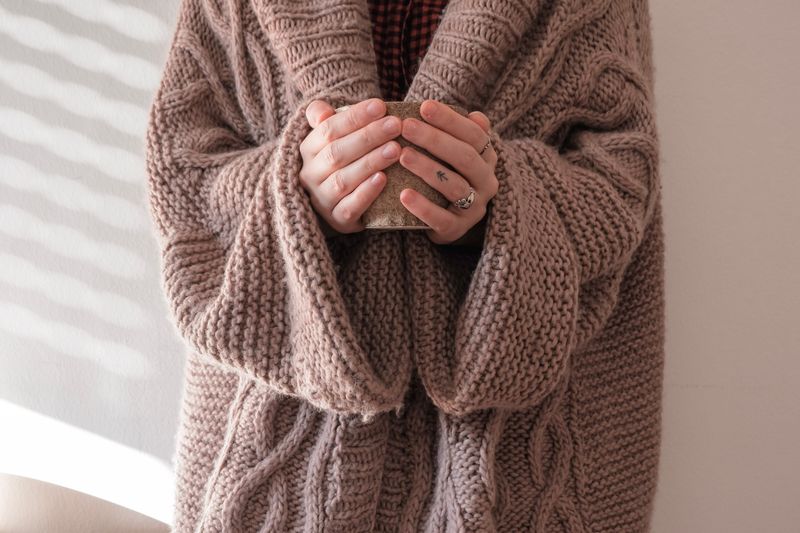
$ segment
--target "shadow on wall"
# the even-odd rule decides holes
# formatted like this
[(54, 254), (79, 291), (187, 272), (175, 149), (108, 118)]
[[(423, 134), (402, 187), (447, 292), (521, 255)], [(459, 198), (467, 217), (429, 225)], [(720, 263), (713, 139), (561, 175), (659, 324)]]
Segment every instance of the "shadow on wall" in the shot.
[[(4, 0), (0, 5), (0, 172), (0, 369), (0, 422), (6, 429), (0, 449), (0, 471), (27, 476), (24, 465), (34, 463), (8, 452), (26, 453), (34, 439), (46, 439), (50, 461), (65, 465), (60, 483), (103, 497), (81, 474), (85, 469), (50, 431), (58, 424), (41, 424), (42, 419), (60, 421), (81, 431), (132, 451), (128, 461), (156, 460), (162, 470), (152, 489), (167, 496), (172, 487), (162, 481), (171, 472), (184, 350), (170, 323), (159, 283), (159, 259), (146, 206), (146, 176), (143, 147), (148, 111), (172, 35), (178, 2), (37, 0)], [(116, 451), (93, 456), (92, 469), (113, 472), (120, 456)], [(167, 522), (171, 503), (164, 497), (160, 508), (147, 507), (146, 512)], [(129, 508), (144, 507), (132, 499)], [(46, 482), (47, 471), (35, 474)], [(129, 490), (131, 499), (142, 490)]]

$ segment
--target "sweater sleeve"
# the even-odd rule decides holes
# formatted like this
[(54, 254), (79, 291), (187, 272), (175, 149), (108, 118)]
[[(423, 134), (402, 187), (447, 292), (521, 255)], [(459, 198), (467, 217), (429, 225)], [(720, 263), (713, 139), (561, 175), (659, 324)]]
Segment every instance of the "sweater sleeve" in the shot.
[(487, 408), (527, 409), (538, 404), (564, 377), (571, 354), (591, 340), (601, 329), (617, 301), (624, 273), (647, 231), (660, 191), (657, 136), (648, 48), (639, 54), (624, 54), (619, 51), (601, 51), (586, 57), (570, 82), (578, 84), (571, 103), (549, 129), (554, 135), (505, 137), (491, 132), (491, 139), (499, 158), (495, 172), (499, 182), (499, 191), (488, 207), (484, 245), (457, 315), (452, 350), (430, 350), (418, 355), (417, 365), (428, 394), (439, 408), (456, 416)]
[(253, 129), (267, 122), (254, 120), (258, 106), (243, 104), (244, 80), (203, 23), (206, 16), (196, 2), (184, 1), (176, 31), (150, 111), (146, 147), (149, 207), (157, 230), (161, 254), (162, 285), (177, 331), (190, 348), (209, 361), (246, 376), (277, 392), (305, 399), (320, 408), (346, 413), (371, 414), (400, 408), (410, 374), (411, 360), (373, 365), (356, 339), (336, 278), (336, 270), (316, 215), (297, 177), (302, 161), (298, 146), (311, 129), (305, 117), (305, 102), (294, 110), (282, 130), (272, 137), (253, 135)]

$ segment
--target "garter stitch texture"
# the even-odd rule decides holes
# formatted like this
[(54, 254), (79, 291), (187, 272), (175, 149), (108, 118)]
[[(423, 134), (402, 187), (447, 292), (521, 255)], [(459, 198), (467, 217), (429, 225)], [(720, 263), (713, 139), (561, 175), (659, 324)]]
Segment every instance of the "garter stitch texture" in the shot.
[(371, 231), (325, 238), (298, 176), (303, 161), (298, 147), (310, 130), (304, 108), (317, 97), (338, 106), (381, 95), (366, 0), (182, 0), (178, 23), (151, 110), (147, 134), (148, 198), (162, 256), (163, 289), (177, 330), (188, 346), (178, 447), (174, 532), (620, 532), (648, 530), (657, 481), (664, 346), (663, 242), (648, 0), (451, 0), (405, 97), (409, 100), (434, 99), (484, 112), (492, 122), (499, 191), (488, 207), (484, 245), (478, 248), (434, 244), (420, 231)]

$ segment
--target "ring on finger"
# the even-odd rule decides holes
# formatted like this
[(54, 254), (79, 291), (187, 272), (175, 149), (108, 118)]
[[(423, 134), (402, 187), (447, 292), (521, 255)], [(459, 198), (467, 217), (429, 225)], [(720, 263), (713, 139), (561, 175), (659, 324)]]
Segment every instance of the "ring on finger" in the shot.
[(453, 205), (462, 209), (467, 209), (471, 206), (474, 201), (476, 194), (475, 189), (471, 186), (469, 186), (470, 191), (468, 195), (453, 202)]
[(486, 142), (482, 149), (479, 151), (479, 155), (481, 155), (481, 157), (486, 150), (491, 144), (491, 139), (492, 138), (488, 137)]

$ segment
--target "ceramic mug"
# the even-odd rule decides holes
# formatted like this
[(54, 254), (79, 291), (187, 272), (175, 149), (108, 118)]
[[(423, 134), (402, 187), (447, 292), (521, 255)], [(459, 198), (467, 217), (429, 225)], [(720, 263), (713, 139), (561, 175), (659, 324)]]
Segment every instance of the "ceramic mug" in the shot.
[[(400, 192), (406, 188), (414, 189), (440, 207), (447, 207), (450, 202), (447, 198), (414, 173), (404, 167), (397, 161), (384, 169), (387, 181), (380, 194), (362, 215), (361, 220), (366, 229), (379, 230), (426, 230), (431, 228), (408, 210), (400, 201)], [(385, 116), (394, 115), (402, 119), (412, 117), (424, 122), (420, 114), (421, 101), (385, 101), (387, 111)], [(398, 135), (395, 139), (401, 146), (410, 146), (452, 171), (452, 166), (439, 159), (423, 148)], [(460, 106), (447, 104), (453, 109), (465, 116), (469, 113)], [(346, 105), (335, 109), (337, 113), (350, 107)]]

